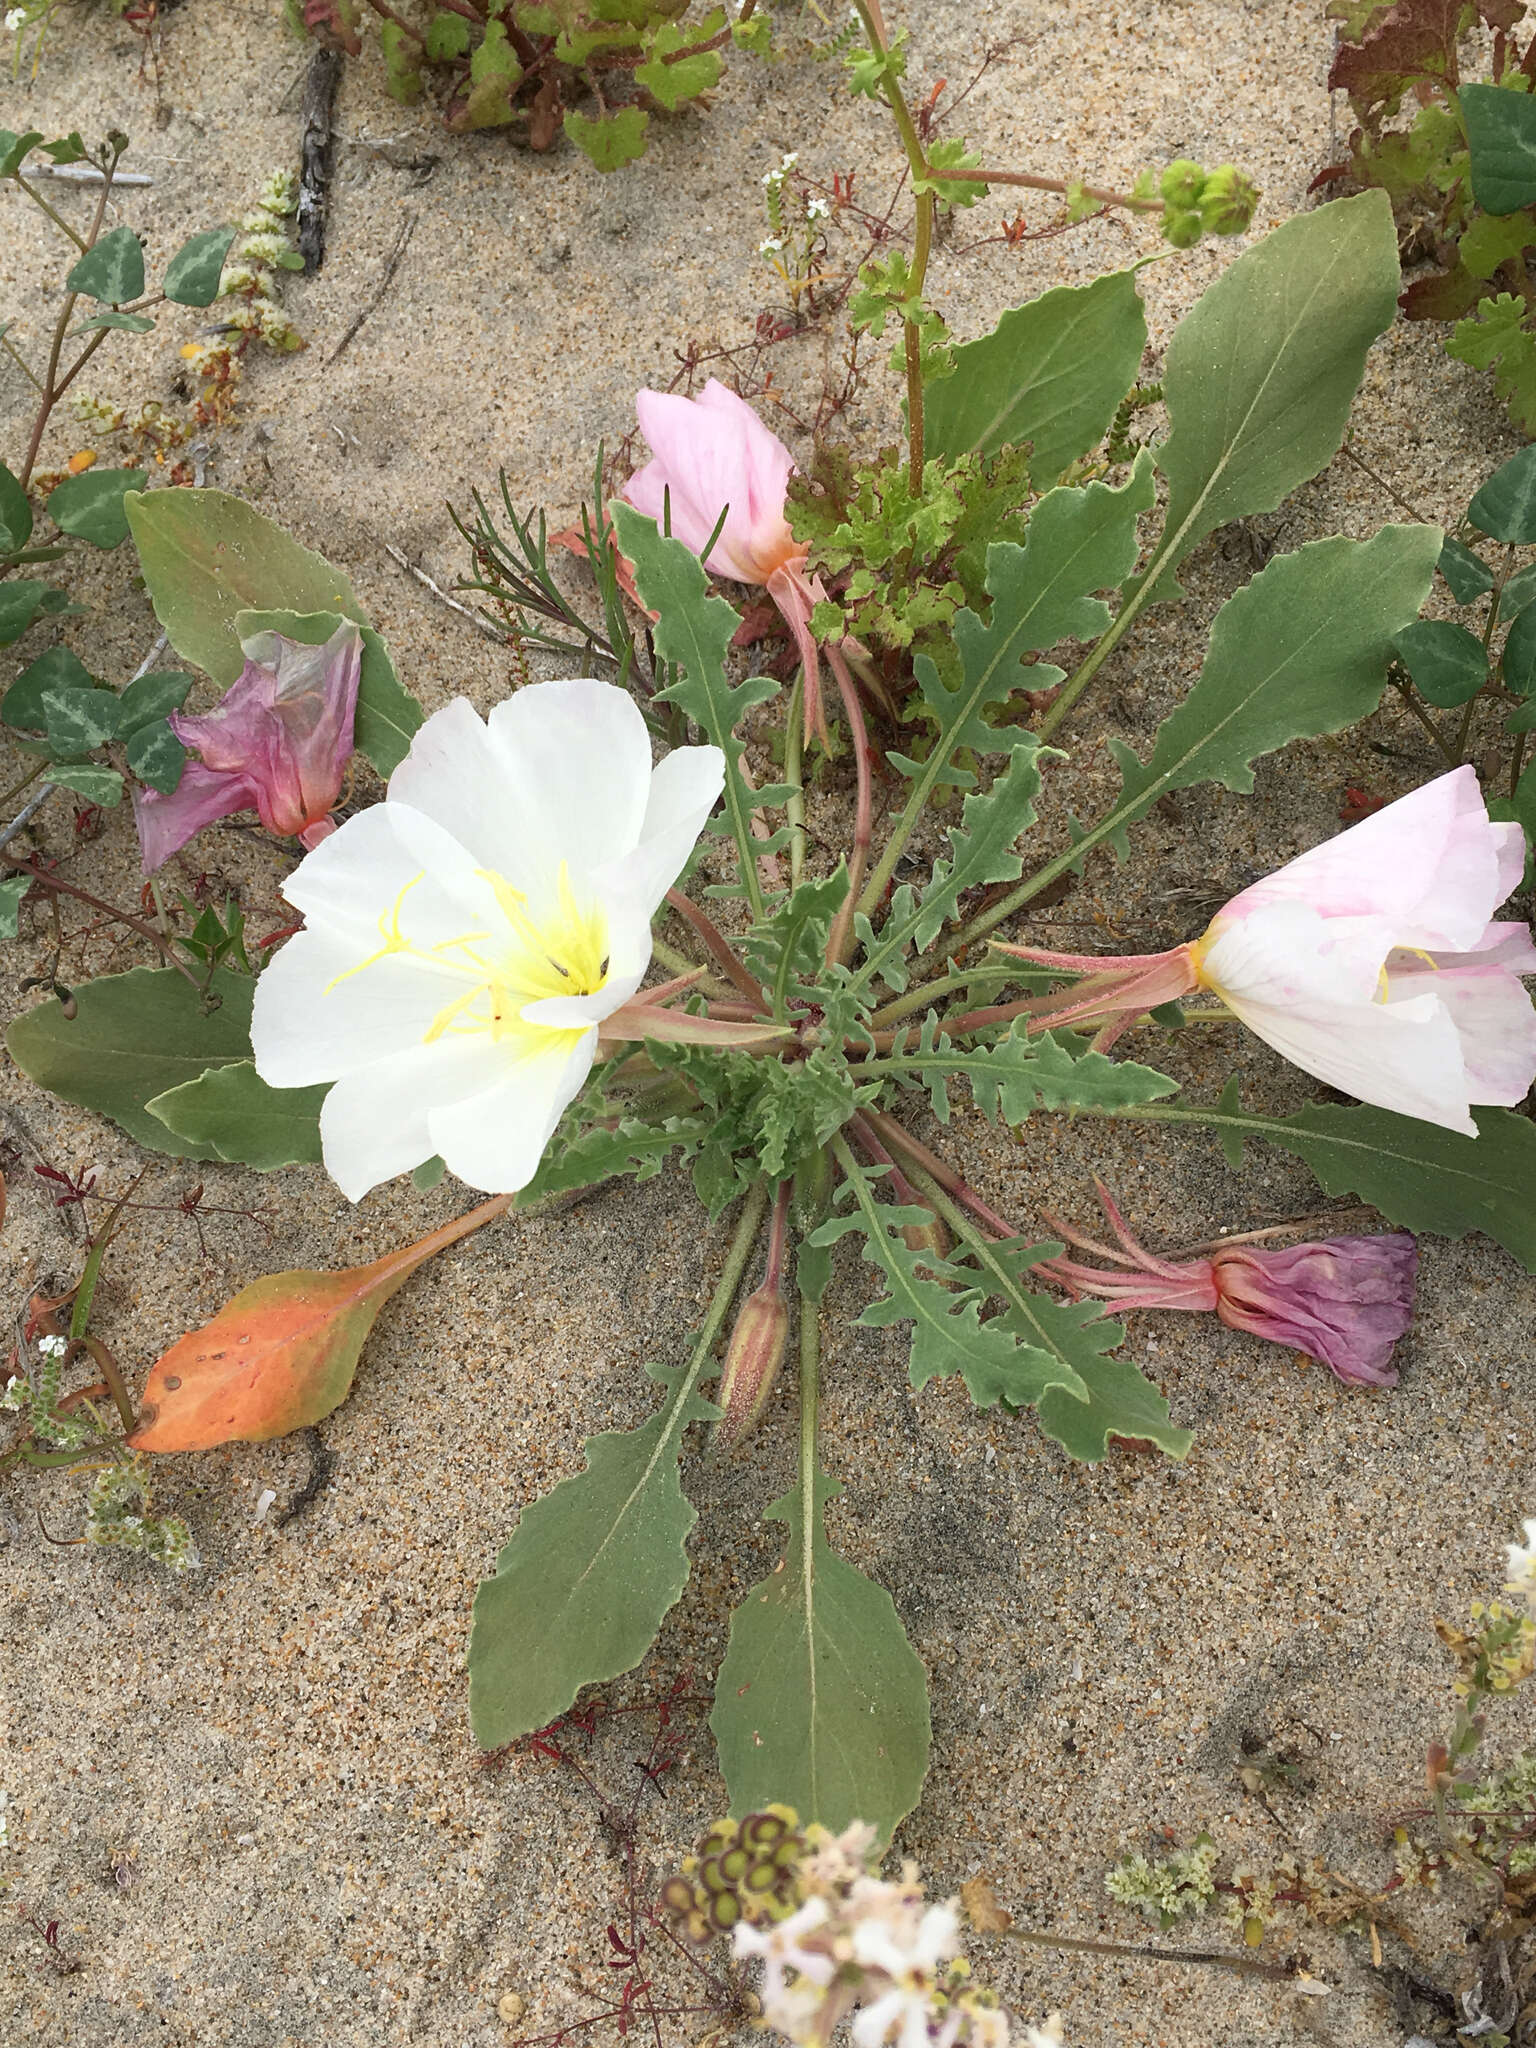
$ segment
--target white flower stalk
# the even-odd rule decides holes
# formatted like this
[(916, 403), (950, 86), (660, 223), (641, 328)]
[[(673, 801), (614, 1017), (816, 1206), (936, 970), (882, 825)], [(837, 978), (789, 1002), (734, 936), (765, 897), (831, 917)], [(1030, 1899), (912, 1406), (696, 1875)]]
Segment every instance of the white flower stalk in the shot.
[(298, 866), (283, 891), (307, 922), (259, 978), (251, 1034), (258, 1075), (279, 1088), (333, 1082), (320, 1114), (325, 1167), (350, 1200), (437, 1155), (468, 1185), (493, 1193), (518, 1191), (531, 1179), (563, 1112), (582, 1087), (597, 1055), (600, 1027), (637, 993), (651, 960), (651, 917), (686, 861), (723, 787), (723, 757), (715, 747), (680, 747), (654, 768), (643, 716), (624, 691), (592, 678), (528, 685), (482, 719), (461, 699), (426, 721), (390, 781), (387, 801), (349, 820)]

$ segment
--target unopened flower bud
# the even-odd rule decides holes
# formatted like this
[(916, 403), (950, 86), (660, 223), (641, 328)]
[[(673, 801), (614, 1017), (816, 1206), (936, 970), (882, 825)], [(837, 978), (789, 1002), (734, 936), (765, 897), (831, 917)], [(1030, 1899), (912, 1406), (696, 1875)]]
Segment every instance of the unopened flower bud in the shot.
[(728, 1347), (717, 1394), (723, 1413), (713, 1432), (713, 1446), (717, 1455), (730, 1455), (746, 1440), (762, 1415), (785, 1354), (789, 1316), (782, 1288), (766, 1285), (751, 1295), (741, 1307)]
[(1164, 214), (1162, 222), (1162, 234), (1165, 241), (1173, 247), (1183, 249), (1195, 246), (1201, 239), (1203, 231), (1202, 218), (1199, 212), (1179, 210), (1170, 207)]
[(947, 1253), (950, 1243), (949, 1234), (942, 1220), (935, 1214), (930, 1214), (928, 1222), (921, 1224), (911, 1223), (901, 1226), (901, 1235), (908, 1249), (916, 1253), (926, 1252), (941, 1260)]
[(1184, 212), (1198, 207), (1207, 175), (1201, 165), (1189, 159), (1176, 159), (1166, 167), (1159, 182), (1160, 195), (1171, 212)]
[(1206, 179), (1199, 196), (1200, 219), (1205, 231), (1219, 235), (1231, 235), (1245, 231), (1251, 224), (1259, 196), (1257, 186), (1232, 164), (1218, 166)]

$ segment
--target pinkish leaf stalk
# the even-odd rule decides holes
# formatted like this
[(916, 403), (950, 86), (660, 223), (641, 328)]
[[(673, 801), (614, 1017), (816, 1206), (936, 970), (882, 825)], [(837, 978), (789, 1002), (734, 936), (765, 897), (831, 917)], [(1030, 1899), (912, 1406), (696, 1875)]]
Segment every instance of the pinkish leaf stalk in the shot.
[(1171, 1261), (1157, 1258), (1136, 1242), (1106, 1186), (1096, 1181), (1097, 1196), (1121, 1250), (1116, 1251), (1046, 1213), (1045, 1226), (1071, 1246), (1110, 1261), (1120, 1270), (1109, 1272), (1063, 1255), (1037, 1265), (1032, 1271), (1078, 1298), (1089, 1296), (1106, 1301), (1118, 1312), (1149, 1308), (1215, 1313), (1224, 1323), (1313, 1356), (1348, 1384), (1389, 1387), (1398, 1383), (1390, 1352), (1411, 1322), (1418, 1247), (1408, 1233), (1341, 1237), (1274, 1250), (1235, 1244), (1223, 1246), (1205, 1258)]
[(770, 1237), (762, 1285), (742, 1304), (727, 1349), (716, 1397), (722, 1414), (712, 1433), (712, 1449), (717, 1456), (727, 1456), (738, 1450), (754, 1430), (765, 1409), (787, 1348), (789, 1312), (783, 1284), (789, 1208), (793, 1182), (787, 1179), (779, 1183), (770, 1222)]

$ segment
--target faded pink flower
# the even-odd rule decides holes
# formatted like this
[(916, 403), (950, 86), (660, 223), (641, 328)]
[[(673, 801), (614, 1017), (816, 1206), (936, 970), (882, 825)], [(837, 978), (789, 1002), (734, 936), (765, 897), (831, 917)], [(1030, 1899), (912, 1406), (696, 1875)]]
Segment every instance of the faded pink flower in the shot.
[(174, 792), (135, 788), (134, 805), (145, 874), (152, 873), (208, 823), (242, 810), (255, 808), (265, 829), (313, 848), (335, 829), (329, 814), (340, 793), (343, 770), (354, 749), (354, 725), (361, 659), (361, 636), (356, 625), (345, 621), (323, 646), (308, 646), (269, 631), (242, 642), (247, 664), (215, 710), (199, 717), (173, 713), (168, 722), (178, 738), (200, 758), (188, 759)]
[[(765, 587), (793, 637), (805, 675), (805, 726), (827, 736), (820, 687), (820, 650), (810, 628), (812, 609), (828, 595), (819, 578), (805, 571), (807, 548), (796, 541), (784, 513), (788, 481), (795, 467), (791, 453), (745, 401), (712, 377), (697, 398), (642, 390), (636, 397), (637, 417), (654, 453), (623, 487), (623, 499), (659, 524), (670, 516), (670, 532), (703, 559), (705, 567), (717, 576)], [(858, 643), (849, 639), (840, 652), (862, 654)], [(707, 554), (703, 552), (719, 524), (719, 533)]]
[(1341, 1380), (1353, 1385), (1394, 1386), (1399, 1376), (1390, 1363), (1393, 1346), (1412, 1321), (1418, 1253), (1415, 1239), (1406, 1233), (1340, 1237), (1273, 1250), (1240, 1241), (1218, 1246), (1208, 1256), (1177, 1261), (1157, 1258), (1134, 1240), (1108, 1190), (1098, 1182), (1098, 1196), (1120, 1249), (1110, 1247), (1047, 1215), (1047, 1227), (1070, 1245), (1110, 1261), (1116, 1270), (1107, 1271), (1064, 1256), (1038, 1264), (1032, 1271), (1078, 1297), (1086, 1295), (1105, 1300), (1121, 1311), (1150, 1307), (1214, 1313), (1226, 1324), (1301, 1351), (1327, 1365)]
[(1536, 952), (1526, 925), (1493, 917), (1520, 880), (1525, 862), (1521, 827), (1490, 821), (1473, 768), (1465, 764), (1383, 809), (1244, 891), (1225, 906), (1199, 940), (1154, 956), (1069, 956), (1009, 945), (1004, 950), (1039, 963), (1082, 971), (1088, 979), (1042, 1008), (1042, 1024), (1104, 1019), (1103, 1044), (1156, 1004), (1203, 987), (1217, 995), (1247, 1027), (1302, 1069), (1365, 1102), (1475, 1137), (1471, 1106), (1518, 1104), (1536, 1077), (1536, 1013), (1519, 977), (1536, 971)]

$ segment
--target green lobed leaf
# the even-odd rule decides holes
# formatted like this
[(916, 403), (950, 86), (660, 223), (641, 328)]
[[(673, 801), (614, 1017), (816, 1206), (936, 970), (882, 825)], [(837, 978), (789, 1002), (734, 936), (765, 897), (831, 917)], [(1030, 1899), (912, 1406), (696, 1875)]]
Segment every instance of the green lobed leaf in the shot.
[(1477, 1138), (1377, 1108), (1315, 1104), (1284, 1118), (1243, 1111), (1233, 1099), (1210, 1109), (1173, 1107), (1154, 1113), (1161, 1119), (1205, 1125), (1237, 1140), (1257, 1136), (1302, 1158), (1328, 1195), (1354, 1193), (1375, 1207), (1392, 1223), (1457, 1239), (1480, 1230), (1501, 1244), (1529, 1271), (1536, 1271), (1536, 1125), (1523, 1115), (1501, 1108), (1476, 1108)]
[(1098, 1463), (1106, 1456), (1111, 1436), (1150, 1441), (1172, 1457), (1183, 1459), (1193, 1442), (1190, 1433), (1171, 1425), (1166, 1397), (1129, 1359), (1105, 1355), (1079, 1359), (1078, 1368), (1088, 1388), (1088, 1400), (1074, 1400), (1052, 1388), (1037, 1403), (1036, 1414), (1041, 1429), (1079, 1462)]
[(217, 228), (196, 233), (182, 244), (168, 264), (162, 286), (163, 295), (172, 302), (193, 307), (208, 307), (217, 297), (225, 260), (236, 234), (235, 228)]
[(76, 261), (66, 278), (66, 289), (115, 306), (141, 297), (145, 289), (143, 245), (133, 230), (124, 224), (109, 231)]
[(1400, 277), (1391, 201), (1376, 189), (1291, 218), (1246, 252), (1204, 294), (1176, 328), (1167, 356), (1163, 390), (1172, 427), (1156, 458), (1170, 485), (1165, 525), (1147, 573), (1150, 598), (1167, 601), (1181, 594), (1172, 572), (1201, 538), (1226, 522), (1276, 507), (1297, 485), (1318, 472), (1338, 451), (1370, 344), (1396, 317)]
[(689, 45), (710, 40), (724, 25), (724, 12), (716, 8), (704, 21), (684, 26), (665, 20), (650, 32), (647, 58), (633, 73), (636, 82), (669, 112), (713, 89), (722, 75), (723, 60), (717, 51), (702, 51), (679, 59), (675, 54)]
[(564, 131), (568, 139), (586, 155), (600, 172), (611, 172), (644, 154), (649, 116), (639, 108), (629, 107), (595, 120), (569, 108), (563, 116)]
[(1504, 463), (1477, 491), (1468, 508), (1468, 519), (1475, 528), (1495, 539), (1515, 545), (1536, 544), (1536, 447), (1526, 446)]
[[(361, 663), (354, 726), (354, 746), (386, 779), (403, 760), (424, 717), (420, 702), (401, 684), (385, 642), (375, 629), (363, 622)], [(290, 611), (249, 609), (236, 613), (233, 626), (240, 641), (271, 630), (307, 645), (322, 645), (342, 624), (342, 616), (333, 612), (301, 614)]]
[(706, 574), (700, 561), (680, 540), (661, 534), (658, 524), (618, 499), (609, 508), (621, 552), (631, 561), (642, 605), (659, 615), (653, 634), (658, 654), (681, 669), (680, 679), (660, 694), (659, 701), (676, 703), (726, 756), (725, 805), (745, 878), (757, 904), (756, 860), (762, 849), (751, 832), (751, 814), (765, 793), (749, 791), (739, 766), (745, 748), (736, 730), (748, 711), (778, 694), (779, 684), (757, 676), (732, 686), (724, 670), (728, 649), (741, 621), (735, 610), (723, 599), (709, 594)]
[(546, 1153), (533, 1180), (520, 1192), (517, 1206), (524, 1209), (554, 1195), (590, 1187), (616, 1176), (650, 1179), (680, 1153), (685, 1158), (709, 1135), (711, 1119), (703, 1116), (671, 1118), (652, 1125), (633, 1118), (623, 1118), (616, 1127), (584, 1129), (563, 1143), (557, 1138)]
[(175, 1134), (197, 1148), (197, 1156), (212, 1156), (265, 1171), (295, 1163), (319, 1163), (322, 1157), (318, 1116), (330, 1084), (279, 1090), (261, 1080), (252, 1061), (242, 1060), (212, 1069), (149, 1100), (145, 1108)]
[(73, 991), (78, 1013), (71, 1020), (55, 998), (17, 1016), (6, 1033), (6, 1045), (17, 1066), (48, 1093), (114, 1119), (146, 1148), (179, 1157), (212, 1158), (218, 1154), (176, 1137), (146, 1106), (152, 1098), (200, 1077), (207, 1069), (251, 1058), (250, 1023), (254, 978), (221, 970), (213, 975), (209, 997), (218, 1005), (209, 1009), (195, 988), (176, 969), (141, 967), (82, 984)]
[(25, 549), (33, 529), (33, 516), (27, 493), (8, 466), (0, 461), (0, 553), (9, 555)]
[(1023, 548), (1001, 541), (988, 548), (987, 590), (994, 600), (989, 621), (964, 608), (954, 618), (953, 635), (962, 666), (960, 677), (951, 687), (929, 656), (919, 656), (915, 665), (921, 694), (940, 731), (927, 761), (920, 763), (894, 753), (888, 757), (925, 795), (943, 783), (966, 785), (976, 778), (952, 763), (958, 749), (995, 753), (1017, 736), (988, 725), (982, 715), (1026, 686), (1043, 687), (1062, 679), (1062, 670), (1047, 663), (1021, 670), (1023, 656), (1050, 648), (1063, 638), (1094, 639), (1110, 622), (1109, 608), (1094, 592), (1116, 588), (1134, 567), (1137, 552), (1136, 519), (1155, 499), (1151, 457), (1143, 450), (1128, 481), (1118, 489), (1100, 483), (1051, 490), (1034, 506)]
[(1394, 646), (1422, 699), (1439, 708), (1452, 708), (1467, 703), (1487, 683), (1489, 671), (1488, 656), (1479, 637), (1458, 623), (1438, 620), (1418, 620), (1395, 635)]
[(1443, 536), (1430, 526), (1386, 526), (1368, 542), (1331, 537), (1275, 559), (1217, 612), (1202, 673), (1184, 702), (1164, 721), (1145, 765), (1123, 744), (1113, 747), (1125, 777), (1124, 795), (1089, 838), (1112, 837), (1168, 790), (1212, 780), (1244, 794), (1253, 788), (1253, 759), (1294, 739), (1336, 732), (1364, 717), (1380, 699), (1396, 635), (1416, 616), (1428, 594)]
[(48, 514), (63, 531), (104, 550), (111, 550), (127, 538), (129, 526), (125, 499), (131, 494), (143, 494), (149, 481), (141, 469), (91, 469), (61, 482), (47, 499)]
[(1177, 1093), (1177, 1081), (1132, 1061), (1114, 1059), (1049, 1032), (1030, 1038), (1027, 1018), (1013, 1019), (1007, 1034), (991, 1045), (959, 1047), (928, 1017), (916, 1046), (898, 1047), (857, 1067), (858, 1077), (914, 1078), (930, 1089), (933, 1112), (942, 1123), (950, 1120), (945, 1081), (949, 1075), (962, 1076), (970, 1085), (977, 1109), (991, 1120), (1019, 1126), (1036, 1110), (1127, 1107)]
[(1536, 104), (1527, 93), (1487, 84), (1463, 84), (1457, 97), (1465, 125), (1471, 162), (1472, 193), (1477, 205), (1493, 216), (1509, 215), (1536, 202)]
[(1135, 381), (1146, 343), (1146, 324), (1133, 268), (1101, 277), (1088, 286), (1057, 288), (1003, 314), (992, 333), (953, 349), (953, 369), (926, 382), (924, 392), (925, 445), (928, 455), (953, 459), (975, 450), (990, 455), (1007, 444), (1031, 443), (1031, 472), (1040, 484), (1053, 482), (1068, 465), (1103, 439), (1122, 400)]
[(475, 1596), (469, 1658), (471, 1724), (477, 1742), (491, 1749), (542, 1727), (570, 1706), (583, 1686), (620, 1675), (639, 1662), (686, 1584), (689, 1566), (684, 1545), (697, 1517), (678, 1480), (678, 1453), (686, 1424), (718, 1415), (687, 1375), (672, 1385), (663, 1407), (639, 1429), (604, 1432), (585, 1441), (586, 1468), (525, 1508), (513, 1536), (499, 1554), (494, 1576), (482, 1582)]
[(1492, 370), (1496, 392), (1505, 401), (1512, 419), (1525, 434), (1536, 433), (1536, 334), (1526, 322), (1527, 304), (1522, 296), (1504, 292), (1478, 301), (1475, 317), (1458, 320), (1446, 345), (1447, 354), (1476, 368)]
[(824, 1507), (842, 1489), (819, 1472), (811, 1496), (799, 1485), (764, 1511), (789, 1527), (784, 1560), (768, 1577), (750, 1590), (732, 1616), (728, 1651), (716, 1679), (711, 1721), (734, 1815), (781, 1803), (792, 1805), (801, 1818), (838, 1832), (857, 1819), (873, 1824), (884, 1843), (920, 1797), (932, 1742), (925, 1669), (908, 1640), (889, 1594), (836, 1555), (825, 1538)]

